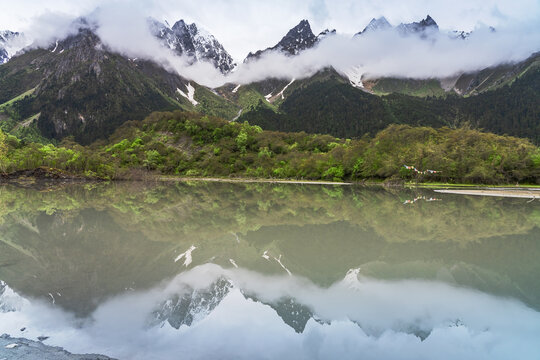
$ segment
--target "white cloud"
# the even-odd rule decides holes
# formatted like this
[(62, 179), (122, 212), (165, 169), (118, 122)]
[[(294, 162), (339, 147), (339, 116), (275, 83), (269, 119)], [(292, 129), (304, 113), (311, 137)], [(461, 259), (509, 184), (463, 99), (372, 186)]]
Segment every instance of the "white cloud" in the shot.
[[(326, 28), (335, 28), (344, 33), (354, 33), (362, 30), (372, 17), (385, 16), (394, 24), (419, 20), (429, 14), (445, 29), (470, 30), (480, 24), (497, 27), (507, 26), (513, 23), (520, 22), (540, 24), (540, 2), (536, 0), (455, 0), (451, 2), (444, 0), (417, 0), (411, 1), (393, 0), (262, 0), (162, 0), (116, 0), (116, 3), (126, 4), (131, 8), (139, 8), (147, 14), (173, 23), (181, 18), (199, 23), (212, 32), (237, 60), (242, 60), (249, 51), (265, 48), (274, 44), (293, 26), (305, 17), (310, 20), (316, 33)], [(99, 5), (105, 6), (111, 4), (111, 0), (49, 0), (45, 1), (29, 0), (18, 0), (2, 4), (0, 14), (0, 27), (21, 30), (31, 24), (33, 17), (48, 12), (60, 12), (74, 16), (87, 14)]]
[[(277, 53), (266, 54), (259, 61), (241, 64), (235, 72), (225, 77), (210, 64), (201, 62), (191, 65), (189, 59), (178, 57), (151, 35), (147, 26), (147, 17), (151, 15), (157, 17), (173, 4), (166, 0), (151, 3), (123, 1), (108, 2), (85, 15), (98, 25), (97, 32), (105, 45), (132, 58), (143, 58), (156, 61), (170, 71), (175, 71), (184, 77), (210, 87), (216, 87), (228, 82), (235, 83), (247, 83), (273, 77), (286, 79), (306, 77), (325, 67), (331, 66), (344, 73), (353, 66), (369, 76), (391, 76), (420, 78), (445, 77), (462, 72), (477, 70), (502, 63), (522, 60), (540, 49), (540, 27), (538, 21), (508, 21), (520, 14), (517, 10), (510, 10), (493, 0), (488, 5), (497, 7), (497, 17), (505, 10), (505, 20), (496, 32), (492, 32), (485, 26), (478, 26), (467, 41), (450, 39), (444, 30), (425, 41), (417, 37), (403, 37), (393, 31), (376, 32), (353, 38), (349, 33), (328, 37), (316, 47), (291, 58)], [(221, 33), (217, 30), (227, 21), (231, 32), (241, 34), (239, 43), (255, 46), (247, 38), (256, 37), (259, 31), (267, 33), (271, 40), (266, 44), (249, 49), (254, 50), (272, 45), (305, 13), (315, 12), (309, 9), (309, 3), (283, 2), (279, 12), (266, 5), (253, 3), (213, 1), (211, 5), (202, 0), (196, 5), (192, 2), (181, 2), (176, 5), (185, 12), (185, 16), (171, 12), (167, 17), (182, 18), (207, 25), (215, 18), (214, 28), (208, 29), (219, 38)], [(46, 11), (36, 18), (27, 29), (28, 35), (34, 38), (41, 47), (74, 31), (71, 21), (74, 15)], [(378, 2), (349, 3), (344, 0), (332, 5), (321, 0), (317, 0), (318, 20), (327, 24), (360, 11), (378, 15), (384, 10)], [(260, 26), (256, 26), (248, 15), (246, 22), (234, 22), (234, 16), (227, 18), (232, 13), (252, 14), (257, 8), (267, 15), (259, 15)], [(356, 31), (361, 30), (365, 24), (357, 25), (351, 20), (342, 25)], [(437, 1), (429, 6), (419, 0), (416, 7), (431, 7), (435, 10), (443, 8)], [(470, 10), (479, 4), (472, 0), (471, 5), (463, 7), (461, 11)], [(409, 9), (400, 16), (405, 19), (415, 9)], [(274, 20), (282, 11), (286, 14), (281, 21)], [(348, 3), (350, 8), (348, 15), (342, 12)], [(239, 31), (253, 26), (253, 31)], [(486, 19), (492, 16), (492, 12), (486, 12)], [(198, 14), (203, 20), (196, 19)]]

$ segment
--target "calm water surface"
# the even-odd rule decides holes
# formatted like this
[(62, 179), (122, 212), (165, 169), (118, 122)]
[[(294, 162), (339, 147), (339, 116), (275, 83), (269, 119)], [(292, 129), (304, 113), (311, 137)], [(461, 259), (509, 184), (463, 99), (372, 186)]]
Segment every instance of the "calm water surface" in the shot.
[(127, 184), (92, 184), (36, 189), (0, 186), (0, 333), (33, 339), (47, 335), (46, 345), (61, 346), (74, 353), (99, 353), (122, 359), (498, 359), (540, 359), (540, 203), (519, 199), (470, 197), (435, 193), (429, 190), (389, 191), (379, 188), (290, 185), (201, 183), (159, 185)]

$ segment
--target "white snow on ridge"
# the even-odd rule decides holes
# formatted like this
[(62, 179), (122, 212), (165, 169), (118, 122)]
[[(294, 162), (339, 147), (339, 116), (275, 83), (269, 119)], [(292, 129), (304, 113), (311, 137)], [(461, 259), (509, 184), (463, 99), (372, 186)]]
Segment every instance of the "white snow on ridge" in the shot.
[(265, 98), (268, 102), (273, 96), (271, 92), (270, 94), (266, 95)]
[(197, 249), (193, 244), (187, 251), (179, 255), (174, 261), (177, 262), (181, 260), (181, 259), (185, 257), (184, 266), (187, 267), (192, 263), (192, 252), (196, 249)]
[(52, 54), (53, 53), (57, 50), (58, 46), (58, 40), (56, 40), (55, 48), (52, 50)]
[(285, 99), (284, 94), (284, 93), (288, 87), (294, 83), (296, 79), (294, 78), (293, 78), (290, 83), (285, 86), (281, 91), (281, 92), (276, 95), (279, 96), (281, 95), (282, 100), (284, 100)]
[(342, 71), (348, 78), (352, 86), (359, 88), (363, 88), (362, 76), (363, 74), (362, 69), (358, 66), (356, 66)]
[(236, 93), (239, 89), (241, 86), (241, 84), (237, 85), (232, 91), (232, 93)]
[(234, 260), (233, 259), (229, 259), (230, 263), (236, 268), (238, 268), (238, 266)]
[(195, 106), (199, 105), (198, 104), (198, 103), (194, 98), (195, 93), (195, 89), (189, 82), (186, 86), (187, 92), (187, 94), (178, 88), (177, 87), (177, 91), (179, 94), (187, 99)]

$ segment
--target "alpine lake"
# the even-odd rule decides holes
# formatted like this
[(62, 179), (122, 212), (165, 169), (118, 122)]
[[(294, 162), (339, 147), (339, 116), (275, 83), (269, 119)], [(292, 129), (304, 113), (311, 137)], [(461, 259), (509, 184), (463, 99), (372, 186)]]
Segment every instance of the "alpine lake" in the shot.
[(0, 334), (34, 340), (75, 353), (95, 353), (121, 359), (540, 359), (540, 202), (521, 199), (440, 194), (426, 188), (386, 189), (382, 187), (252, 183), (193, 182), (157, 183), (85, 183), (43, 187), (0, 185)]

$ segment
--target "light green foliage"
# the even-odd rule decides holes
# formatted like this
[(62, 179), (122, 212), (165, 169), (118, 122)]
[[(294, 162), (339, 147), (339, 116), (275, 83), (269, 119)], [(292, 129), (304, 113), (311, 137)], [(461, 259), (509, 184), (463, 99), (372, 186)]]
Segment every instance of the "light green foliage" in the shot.
[(341, 166), (334, 166), (325, 171), (323, 175), (323, 178), (330, 180), (339, 181), (343, 180), (344, 175), (344, 171), (343, 166), (339, 165)]
[(244, 153), (246, 152), (246, 148), (248, 137), (248, 133), (242, 130), (238, 135), (235, 140), (237, 146), (240, 151)]
[(6, 135), (4, 134), (2, 130), (0, 130), (0, 171), (4, 172), (5, 170), (6, 162), (7, 148), (8, 148)]
[[(96, 145), (90, 148), (66, 141), (59, 147), (50, 144), (44, 145), (20, 142), (16, 138), (3, 136), (5, 171), (11, 171), (45, 166), (91, 177), (112, 178), (130, 178), (132, 173), (151, 171), (158, 174), (184, 175), (188, 176), (245, 177), (341, 181), (395, 178), (418, 181), (488, 183), (537, 182), (540, 178), (540, 150), (526, 140), (484, 133), (465, 127), (459, 129), (418, 127), (392, 125), (371, 139), (344, 140), (327, 135), (315, 135), (303, 133), (285, 133), (265, 131), (248, 123), (228, 122), (214, 117), (178, 111), (152, 114), (144, 122), (130, 122), (119, 128), (111, 138), (109, 145)], [(405, 169), (403, 165), (415, 166), (421, 173)], [(437, 173), (423, 173), (428, 169)]]
[(149, 150), (145, 152), (146, 156), (146, 158), (144, 161), (144, 166), (150, 170), (154, 170), (158, 168), (162, 163), (163, 159), (159, 152), (155, 150)]

